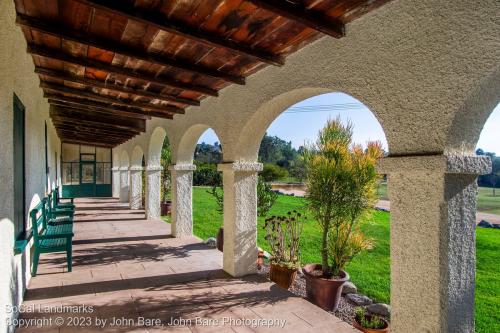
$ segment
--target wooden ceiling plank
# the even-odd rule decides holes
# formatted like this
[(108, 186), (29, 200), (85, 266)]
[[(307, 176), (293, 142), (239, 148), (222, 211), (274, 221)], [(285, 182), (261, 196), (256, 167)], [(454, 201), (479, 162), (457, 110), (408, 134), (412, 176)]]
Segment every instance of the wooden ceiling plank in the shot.
[(310, 28), (336, 38), (341, 38), (345, 36), (345, 27), (342, 21), (322, 14), (313, 10), (309, 10), (301, 4), (294, 3), (280, 0), (246, 0), (258, 7), (272, 12), (287, 19), (298, 22)]
[(111, 52), (118, 53), (123, 55), (129, 57), (163, 66), (167, 66), (218, 79), (237, 84), (244, 85), (246, 81), (244, 77), (228, 74), (215, 69), (209, 68), (205, 66), (200, 66), (195, 64), (158, 55), (148, 53), (142, 50), (138, 50), (111, 40), (101, 38), (97, 36), (89, 36), (86, 34), (70, 28), (61, 26), (56, 22), (48, 22), (24, 15), (18, 14), (15, 21), (19, 25), (31, 28), (46, 34), (52, 35), (67, 40), (94, 47)]
[(188, 105), (199, 106), (200, 102), (197, 100), (184, 98), (171, 95), (159, 94), (139, 89), (135, 89), (105, 82), (98, 80), (72, 75), (63, 71), (59, 71), (37, 66), (35, 68), (35, 73), (57, 79), (61, 79), (70, 82), (82, 84), (99, 88), (112, 90), (121, 93), (133, 94), (134, 95), (151, 99), (155, 99), (173, 102)]
[(156, 106), (152, 104), (133, 101), (125, 101), (121, 100), (111, 97), (105, 96), (92, 92), (80, 89), (73, 88), (62, 85), (50, 83), (41, 80), (40, 85), (41, 88), (47, 89), (61, 93), (71, 94), (72, 95), (81, 96), (86, 98), (103, 102), (121, 105), (126, 107), (131, 106), (151, 111), (173, 113), (180, 114), (184, 114), (184, 110), (180, 108), (171, 106)]
[(84, 134), (88, 134), (92, 136), (101, 137), (106, 137), (112, 139), (112, 138), (121, 139), (132, 138), (138, 134), (131, 133), (123, 133), (107, 131), (97, 128), (82, 126), (75, 126), (75, 124), (67, 123), (59, 121), (61, 122), (55, 122), (54, 125), (57, 128), (61, 130), (70, 131), (75, 133)]
[(75, 140), (65, 139), (60, 141), (63, 143), (74, 144), (85, 144), (92, 145), (105, 148), (113, 148), (117, 146), (118, 144), (116, 145), (108, 144), (101, 142), (94, 142)]
[(229, 40), (219, 35), (213, 33), (191, 28), (187, 26), (182, 26), (173, 22), (161, 12), (147, 11), (133, 6), (126, 2), (111, 2), (103, 0), (75, 0), (88, 6), (123, 16), (129, 19), (137, 21), (154, 26), (159, 29), (192, 40), (214, 47), (223, 48), (242, 55), (252, 57), (266, 63), (273, 65), (280, 66), (284, 64), (284, 59), (280, 56), (263, 51), (244, 44)]
[(142, 73), (122, 67), (114, 65), (109, 65), (93, 59), (74, 57), (57, 50), (31, 44), (29, 44), (27, 48), (27, 52), (34, 55), (67, 63), (84, 67), (92, 68), (98, 70), (137, 79), (148, 82), (154, 83), (162, 86), (171, 87), (183, 90), (193, 91), (199, 93), (210, 96), (217, 97), (218, 93), (216, 90), (209, 88), (181, 82), (159, 77), (146, 73)]

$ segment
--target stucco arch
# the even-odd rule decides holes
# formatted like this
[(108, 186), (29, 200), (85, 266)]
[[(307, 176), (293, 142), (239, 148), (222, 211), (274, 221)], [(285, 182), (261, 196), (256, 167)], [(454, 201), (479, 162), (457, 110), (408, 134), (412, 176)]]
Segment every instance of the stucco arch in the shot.
[(129, 167), (130, 165), (130, 160), (128, 152), (125, 150), (123, 150), (120, 155), (120, 167)]
[(187, 129), (182, 136), (177, 144), (174, 149), (174, 157), (175, 164), (192, 164), (197, 143), (202, 134), (209, 129), (213, 129), (220, 142), (223, 150), (224, 148), (221, 138), (215, 129), (205, 124), (196, 124)]
[(162, 147), (165, 139), (167, 137), (167, 133), (163, 127), (156, 127), (153, 131), (150, 138), (149, 142), (147, 158), (147, 166), (160, 166), (161, 152)]
[[(262, 104), (252, 116), (244, 125), (235, 150), (236, 154), (236, 160), (243, 161), (257, 161), (257, 157), (261, 141), (264, 135), (271, 124), (278, 117), (288, 108), (293, 105), (309, 98), (327, 93), (340, 92), (355, 98), (361, 103), (368, 107), (361, 99), (354, 95), (341, 91), (337, 91), (325, 88), (320, 88), (306, 87), (289, 91), (279, 95)], [(382, 122), (375, 112), (372, 112), (379, 123), (383, 127)], [(390, 146), (389, 141), (387, 146)]]
[(132, 167), (141, 167), (142, 165), (142, 159), (144, 155), (144, 153), (142, 149), (138, 144), (137, 146), (135, 146), (132, 152), (131, 159), (130, 163)]
[(493, 110), (500, 102), (500, 66), (490, 75), (486, 77), (479, 83), (475, 89), (471, 90), (469, 95), (456, 113), (448, 133), (446, 148), (446, 153), (452, 153), (456, 152), (469, 154), (473, 153), (480, 136), (482, 130)]

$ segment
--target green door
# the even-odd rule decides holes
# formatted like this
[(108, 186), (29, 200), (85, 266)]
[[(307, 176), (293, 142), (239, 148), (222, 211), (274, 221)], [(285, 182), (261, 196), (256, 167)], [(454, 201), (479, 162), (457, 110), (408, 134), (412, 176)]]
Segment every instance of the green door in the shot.
[(14, 221), (16, 237), (18, 238), (22, 238), (26, 230), (25, 199), (25, 109), (18, 97), (14, 94), (13, 111), (13, 147), (14, 179)]

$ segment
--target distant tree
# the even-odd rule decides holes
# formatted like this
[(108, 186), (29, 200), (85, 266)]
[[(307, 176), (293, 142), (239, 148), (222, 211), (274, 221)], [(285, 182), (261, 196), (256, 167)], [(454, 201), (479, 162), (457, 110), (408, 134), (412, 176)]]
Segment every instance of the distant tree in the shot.
[(289, 174), (287, 170), (275, 164), (269, 163), (265, 163), (263, 167), (263, 171), (260, 174), (264, 181), (269, 182), (281, 179), (288, 177)]

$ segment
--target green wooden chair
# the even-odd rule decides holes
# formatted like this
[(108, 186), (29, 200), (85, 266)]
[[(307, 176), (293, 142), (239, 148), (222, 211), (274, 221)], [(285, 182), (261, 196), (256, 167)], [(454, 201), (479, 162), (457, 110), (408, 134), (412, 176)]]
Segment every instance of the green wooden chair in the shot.
[(54, 190), (55, 202), (56, 207), (61, 208), (70, 208), (74, 210), (76, 206), (75, 206), (74, 202), (74, 198), (63, 198), (71, 201), (69, 202), (61, 202), (61, 199), (59, 195), (59, 187), (56, 187)]
[(32, 223), (32, 228), (34, 243), (33, 242), (34, 250), (33, 259), (32, 276), (36, 276), (38, 267), (40, 254), (45, 253), (66, 252), (67, 259), (68, 271), (72, 272), (72, 251), (73, 225), (71, 224), (49, 225), (47, 219), (47, 198), (44, 198), (35, 208), (30, 211), (30, 216)]
[(47, 207), (48, 215), (48, 220), (51, 224), (56, 223), (72, 223), (74, 215), (74, 209), (70, 208), (58, 208), (55, 204), (55, 191), (52, 191), (47, 198), (48, 202)]

